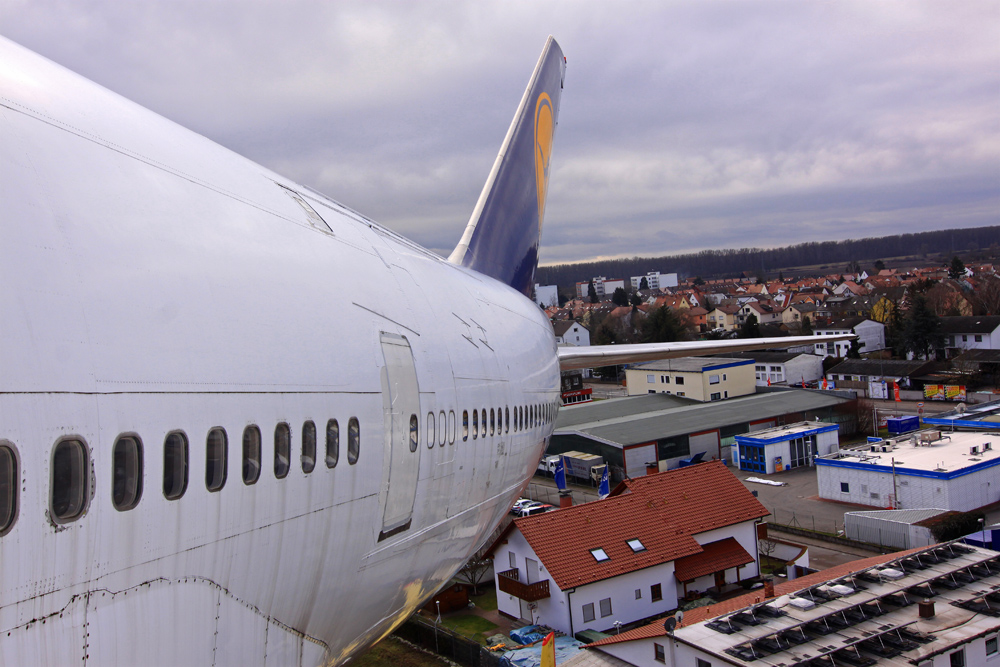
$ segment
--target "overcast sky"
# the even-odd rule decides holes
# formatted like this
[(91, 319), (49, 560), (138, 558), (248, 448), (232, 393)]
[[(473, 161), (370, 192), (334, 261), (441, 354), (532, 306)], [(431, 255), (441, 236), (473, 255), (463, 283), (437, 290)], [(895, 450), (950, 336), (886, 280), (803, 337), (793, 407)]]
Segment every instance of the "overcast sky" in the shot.
[(715, 248), (757, 246), (1000, 224), (1000, 1), (914, 2), (699, 1), (695, 2), (326, 1), (216, 2), (0, 0), (0, 33), (298, 182), (311, 186), (445, 255), (459, 239), (547, 36), (553, 33), (569, 60), (553, 156), (540, 260), (551, 263), (615, 256), (650, 256)]

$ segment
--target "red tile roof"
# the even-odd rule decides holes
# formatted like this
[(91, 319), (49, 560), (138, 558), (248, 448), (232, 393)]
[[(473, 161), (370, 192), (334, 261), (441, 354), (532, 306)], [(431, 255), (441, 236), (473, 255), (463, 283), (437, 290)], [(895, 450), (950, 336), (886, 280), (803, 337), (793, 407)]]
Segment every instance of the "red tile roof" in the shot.
[(637, 494), (654, 507), (670, 512), (671, 522), (688, 534), (694, 534), (767, 516), (769, 512), (721, 461), (711, 461), (666, 472), (625, 480), (613, 491), (613, 495), (624, 494)]
[[(702, 549), (690, 534), (671, 524), (671, 515), (629, 496), (621, 496), (518, 519), (514, 522), (559, 588), (564, 590), (675, 560), (686, 555), (700, 553)], [(639, 539), (646, 550), (635, 553), (626, 543), (632, 539)], [(609, 558), (599, 563), (590, 551), (597, 548), (602, 548)]]
[(722, 540), (702, 545), (703, 553), (697, 554), (679, 559), (675, 562), (675, 575), (678, 580), (684, 582), (689, 582), (706, 575), (754, 562), (754, 558), (743, 548), (735, 538), (729, 537)]
[[(558, 587), (563, 590), (702, 553), (704, 549), (692, 538), (694, 534), (763, 517), (769, 513), (729, 470), (718, 460), (621, 482), (608, 499), (514, 520), (517, 526)], [(602, 547), (610, 559), (598, 563), (589, 550)], [(635, 554), (626, 541), (638, 538), (647, 549)]]

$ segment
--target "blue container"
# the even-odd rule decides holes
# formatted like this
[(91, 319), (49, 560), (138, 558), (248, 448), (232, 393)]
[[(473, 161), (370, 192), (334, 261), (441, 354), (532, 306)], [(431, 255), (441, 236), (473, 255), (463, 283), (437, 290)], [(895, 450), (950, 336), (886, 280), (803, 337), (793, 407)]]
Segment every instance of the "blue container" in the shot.
[(889, 434), (897, 435), (917, 430), (920, 428), (919, 417), (915, 416), (903, 416), (905, 417), (891, 418), (886, 419)]

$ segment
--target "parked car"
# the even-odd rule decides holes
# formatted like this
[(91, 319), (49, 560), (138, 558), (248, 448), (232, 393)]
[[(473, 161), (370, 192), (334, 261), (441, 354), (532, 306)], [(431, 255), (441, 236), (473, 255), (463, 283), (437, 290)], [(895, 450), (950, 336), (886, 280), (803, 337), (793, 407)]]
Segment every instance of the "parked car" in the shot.
[(541, 505), (542, 503), (525, 498), (520, 498), (516, 501), (515, 501), (510, 511), (511, 514), (517, 515), (520, 510), (525, 507), (535, 505)]
[(524, 507), (519, 511), (517, 516), (524, 517), (546, 512), (556, 509), (555, 507), (549, 504), (543, 504), (539, 503)]

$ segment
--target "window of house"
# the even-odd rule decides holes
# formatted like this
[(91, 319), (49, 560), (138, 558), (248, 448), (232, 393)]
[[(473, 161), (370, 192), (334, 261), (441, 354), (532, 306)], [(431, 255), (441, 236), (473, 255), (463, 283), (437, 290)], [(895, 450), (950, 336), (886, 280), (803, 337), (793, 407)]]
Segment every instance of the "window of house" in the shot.
[(634, 594), (635, 592), (635, 599), (637, 600), (641, 599), (642, 595), (642, 593), (641, 589), (635, 589)]
[(674, 380), (675, 384), (681, 385), (685, 384), (684, 379), (684, 377), (680, 376), (676, 376)]
[(358, 461), (360, 449), (360, 425), (357, 417), (351, 417), (349, 421), (348, 430), (348, 464), (355, 465)]
[(714, 401), (721, 400), (721, 393), (719, 392), (715, 392), (710, 395), (710, 400)]
[(658, 583), (651, 585), (651, 599), (653, 602), (662, 601), (662, 585)]
[(590, 552), (597, 562), (602, 562), (610, 559), (606, 553), (603, 548), (597, 548), (589, 550)]
[(19, 485), (18, 462), (12, 445), (0, 443), (0, 536), (6, 534), (14, 524), (17, 514), (17, 506)]
[(711, 663), (701, 658), (696, 658), (695, 667), (712, 667)]
[(583, 616), (584, 622), (590, 622), (595, 620), (595, 608), (593, 603), (588, 603), (582, 606)]
[(315, 424), (312, 420), (304, 422), (302, 427), (301, 460), (302, 471), (307, 474), (313, 471), (315, 466), (316, 450), (316, 429)]
[(242, 450), (242, 476), (243, 482), (247, 485), (251, 485), (258, 481), (261, 468), (261, 435), (258, 427), (254, 425), (250, 425), (245, 428), (243, 433)]
[(665, 653), (664, 646), (658, 643), (653, 643), (654, 650), (654, 660), (661, 663), (665, 663)]
[(209, 431), (206, 441), (206, 473), (205, 480), (207, 489), (211, 492), (219, 491), (224, 487), (227, 477), (227, 458), (228, 442), (225, 430), (220, 427), (215, 427)]
[(982, 342), (983, 338), (982, 335), (975, 335), (974, 338), (975, 342)]
[(50, 513), (54, 521), (60, 524), (78, 519), (83, 513), (86, 507), (86, 501), (89, 496), (88, 490), (89, 468), (89, 454), (83, 440), (73, 439), (66, 439), (58, 441), (53, 450), (51, 467), (50, 506)]
[[(132, 434), (118, 437), (114, 445), (112, 455), (112, 496), (113, 506), (120, 511), (132, 509), (138, 504), (142, 491), (143, 461), (141, 440)], [(3, 528), (2, 507), (0, 507), (0, 532)]]
[(998, 653), (998, 639), (997, 635), (992, 637), (988, 637), (985, 642), (986, 654), (988, 656), (994, 655)]
[(326, 430), (325, 463), (328, 468), (335, 468), (339, 460), (339, 422), (335, 419), (330, 419), (327, 424)]
[(963, 342), (967, 342), (968, 338), (968, 336), (966, 335), (962, 335), (962, 340)]
[(718, 375), (710, 375), (709, 378), (709, 383), (712, 384), (716, 384), (720, 383), (720, 376)]
[(416, 414), (411, 414), (410, 420), (409, 439), (409, 447), (411, 452), (416, 452), (418, 445), (418, 420)]
[(428, 412), (426, 422), (426, 440), (428, 449), (432, 449), (435, 443), (436, 438), (435, 427), (435, 417), (433, 412)]
[(600, 612), (602, 618), (612, 615), (612, 608), (611, 597), (600, 600)]
[(280, 421), (276, 426), (274, 434), (274, 473), (276, 478), (279, 479), (286, 477), (290, 469), (291, 434), (289, 424)]
[(175, 500), (181, 498), (185, 492), (188, 482), (188, 441), (185, 435), (179, 431), (168, 433), (164, 442), (163, 493), (168, 500)]
[(850, 491), (849, 487), (849, 483), (845, 482), (841, 482), (840, 486), (842, 494), (843, 493), (849, 493)]
[(509, 564), (511, 569), (516, 569), (517, 567), (516, 554), (512, 551), (508, 552), (509, 558)]
[(642, 543), (639, 539), (631, 539), (626, 541), (628, 545), (634, 553), (638, 553), (646, 550), (645, 546)]
[(655, 383), (655, 375), (653, 374), (647, 374), (646, 379), (647, 383)]
[(966, 667), (965, 653), (964, 648), (957, 651), (953, 652), (949, 654), (949, 663), (950, 667)]
[(686, 396), (686, 392), (677, 391), (676, 394), (677, 396), (684, 397)]

